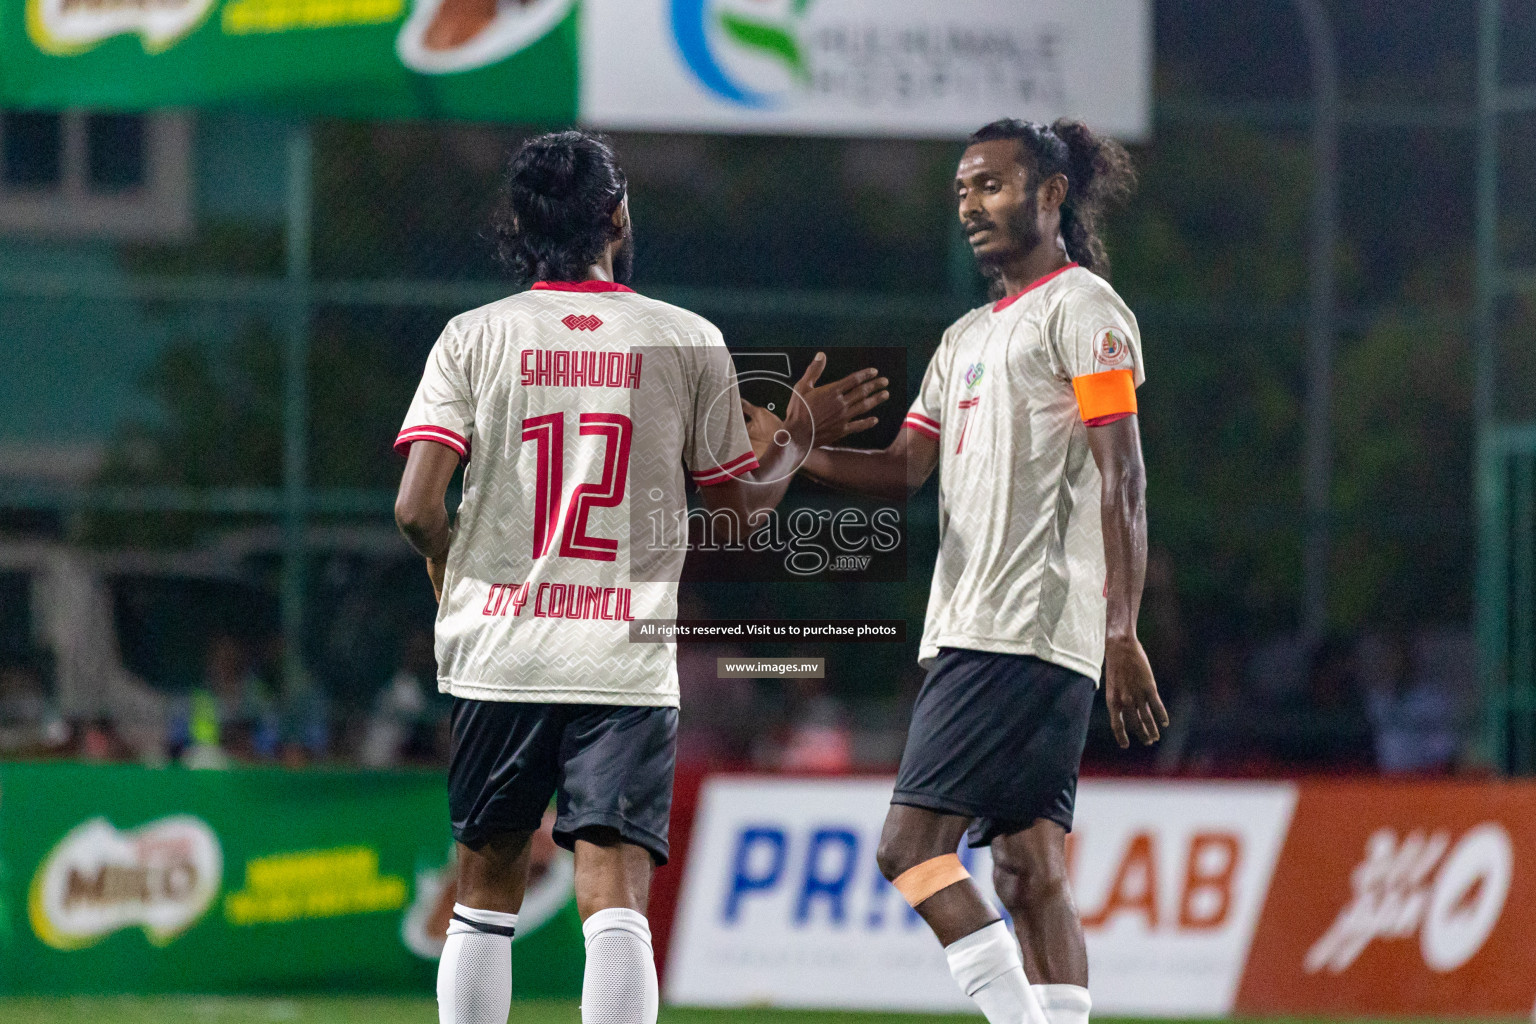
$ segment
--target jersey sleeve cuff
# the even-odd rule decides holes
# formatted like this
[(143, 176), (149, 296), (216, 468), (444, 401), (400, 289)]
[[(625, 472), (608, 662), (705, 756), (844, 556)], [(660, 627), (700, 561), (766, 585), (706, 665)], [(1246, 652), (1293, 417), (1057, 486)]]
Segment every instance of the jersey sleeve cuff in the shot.
[(759, 467), (758, 461), (754, 453), (749, 450), (744, 454), (717, 467), (705, 470), (693, 471), (691, 475), (695, 483), (702, 487), (723, 483), (731, 479), (739, 478)]
[(917, 412), (909, 412), (903, 422), (903, 426), (936, 440), (940, 438), (940, 422)]
[(1129, 368), (1076, 376), (1072, 382), (1082, 420), (1089, 425), (1099, 425), (1137, 413), (1134, 376)]
[(412, 443), (423, 440), (436, 442), (452, 449), (458, 453), (462, 462), (469, 460), (470, 450), (470, 441), (462, 435), (445, 428), (431, 425), (419, 425), (405, 428), (398, 435), (393, 446), (395, 451), (402, 456), (407, 456)]

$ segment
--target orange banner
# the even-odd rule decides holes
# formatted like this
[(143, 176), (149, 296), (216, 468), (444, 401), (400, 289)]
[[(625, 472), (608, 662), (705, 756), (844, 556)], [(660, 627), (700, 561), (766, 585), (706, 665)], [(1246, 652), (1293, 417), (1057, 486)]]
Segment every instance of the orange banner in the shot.
[(1303, 1013), (1359, 1015), (1530, 1015), (1536, 1000), (1536, 786), (1466, 783), (1302, 783), (1298, 803), (1260, 917), (1234, 1008), (1238, 1014)]

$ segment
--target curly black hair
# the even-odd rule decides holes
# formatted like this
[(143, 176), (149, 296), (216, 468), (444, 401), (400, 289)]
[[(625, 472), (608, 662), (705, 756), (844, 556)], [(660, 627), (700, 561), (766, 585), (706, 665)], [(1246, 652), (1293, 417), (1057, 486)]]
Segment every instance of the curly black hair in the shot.
[(501, 264), (520, 282), (580, 280), (610, 242), (621, 236), (611, 217), (624, 197), (628, 183), (610, 145), (599, 135), (579, 130), (569, 130), (530, 138), (509, 156), (503, 178), (500, 201), (493, 216), (492, 227)]
[(1134, 193), (1137, 181), (1135, 169), (1126, 150), (1115, 140), (1095, 135), (1083, 122), (1062, 118), (1048, 126), (1007, 118), (986, 124), (969, 137), (970, 144), (1002, 139), (1016, 139), (1033, 159), (1029, 182), (1031, 191), (1052, 174), (1063, 173), (1068, 179), (1068, 194), (1060, 209), (1061, 232), (1069, 257), (1083, 267), (1108, 277), (1110, 264), (1100, 236), (1100, 216), (1110, 207), (1122, 205)]

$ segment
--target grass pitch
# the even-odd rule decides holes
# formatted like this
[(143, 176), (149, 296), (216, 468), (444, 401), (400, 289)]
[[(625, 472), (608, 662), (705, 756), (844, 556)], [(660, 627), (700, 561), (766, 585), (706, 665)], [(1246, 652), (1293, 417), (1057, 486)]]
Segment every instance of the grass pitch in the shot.
[[(436, 1024), (436, 1008), (433, 999), (332, 997), (316, 998), (234, 998), (189, 996), (183, 997), (103, 997), (0, 998), (0, 1022), (7, 1024), (253, 1024)], [(659, 1024), (977, 1024), (979, 1016), (822, 1012), (764, 1009), (716, 1010), (662, 1008)], [(509, 1024), (579, 1024), (579, 1007), (572, 1001), (522, 1001), (513, 1003)], [(1339, 1024), (1324, 1020), (1276, 1018), (1247, 1024)], [(1121, 1018), (1115, 1024), (1207, 1024), (1211, 1022), (1167, 1020), (1152, 1022)], [(1419, 1021), (1414, 1024), (1448, 1024), (1452, 1022)], [(1482, 1020), (1477, 1024), (1497, 1024), (1501, 1022)]]
[[(433, 999), (339, 998), (260, 999), (187, 996), (163, 998), (111, 997), (0, 998), (0, 1020), (8, 1024), (247, 1024), (436, 1024), (436, 1007)], [(660, 1024), (901, 1024), (975, 1024), (978, 1017), (893, 1014), (862, 1014), (768, 1010), (710, 1010), (662, 1009)], [(574, 1001), (520, 1001), (513, 1004), (509, 1024), (579, 1024), (579, 1008)]]

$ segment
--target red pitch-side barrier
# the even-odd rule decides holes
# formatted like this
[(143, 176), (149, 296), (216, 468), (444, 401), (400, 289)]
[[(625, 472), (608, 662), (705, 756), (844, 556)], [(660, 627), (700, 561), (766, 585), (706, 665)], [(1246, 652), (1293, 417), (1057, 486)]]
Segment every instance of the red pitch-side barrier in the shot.
[(1388, 783), (1363, 781), (1303, 784), (1258, 923), (1234, 1009), (1241, 1013), (1531, 1015), (1536, 998), (1536, 785), (1450, 782)]

